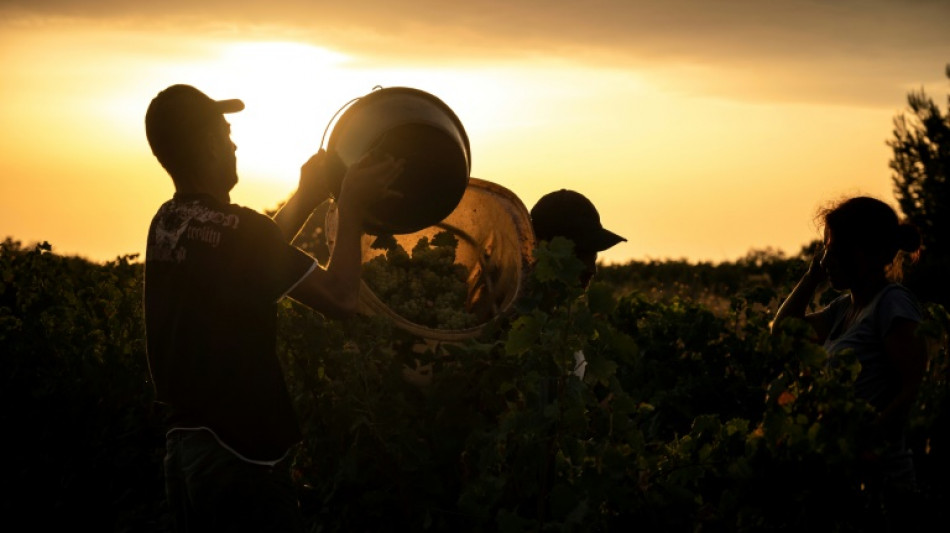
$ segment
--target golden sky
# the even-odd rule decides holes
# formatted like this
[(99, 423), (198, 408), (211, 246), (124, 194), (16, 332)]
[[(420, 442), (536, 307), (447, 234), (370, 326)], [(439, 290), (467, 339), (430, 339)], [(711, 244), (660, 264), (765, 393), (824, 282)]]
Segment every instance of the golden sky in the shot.
[(812, 219), (818, 206), (846, 194), (871, 194), (893, 203), (888, 146), (894, 116), (904, 111), (907, 92), (922, 88), (942, 102), (948, 90), (943, 70), (950, 59), (950, 0), (781, 1), (731, 0), (470, 1), (386, 0), (345, 2), (177, 0), (150, 3), (109, 0), (0, 1), (0, 235), (27, 242), (49, 240), (57, 252), (102, 260), (143, 251), (147, 226), (156, 208), (173, 193), (171, 182), (149, 152), (142, 120), (150, 98), (173, 83), (191, 83), (216, 98), (242, 98), (248, 109), (230, 117), (241, 179), (231, 200), (259, 210), (272, 208), (293, 191), (300, 163), (319, 148), (325, 127), (339, 107), (377, 86), (412, 86), (440, 97), (459, 115), (471, 141), (472, 175), (509, 187), (529, 208), (542, 194), (562, 187), (582, 191), (598, 206), (604, 225), (629, 239), (601, 256), (609, 262), (644, 259), (732, 260), (755, 248), (774, 247), (792, 254), (817, 235)]

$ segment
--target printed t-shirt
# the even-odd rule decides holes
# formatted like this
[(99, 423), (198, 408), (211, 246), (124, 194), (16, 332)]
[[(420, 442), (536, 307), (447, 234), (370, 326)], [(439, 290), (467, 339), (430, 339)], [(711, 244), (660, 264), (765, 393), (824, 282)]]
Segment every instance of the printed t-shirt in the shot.
[(177, 194), (158, 209), (149, 230), (145, 270), (145, 313), (148, 362), (158, 401), (170, 405), (170, 428), (208, 427), (228, 446), (245, 458), (264, 461), (278, 459), (302, 437), (276, 354), (276, 303), (317, 266), (313, 258), (285, 242), (280, 230), (271, 219), (245, 207), (220, 203), (209, 196)]

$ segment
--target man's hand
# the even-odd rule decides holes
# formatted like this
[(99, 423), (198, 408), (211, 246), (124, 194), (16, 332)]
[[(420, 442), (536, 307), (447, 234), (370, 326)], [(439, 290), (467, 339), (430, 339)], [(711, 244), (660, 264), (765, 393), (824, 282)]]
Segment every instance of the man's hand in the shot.
[[(402, 171), (404, 162), (370, 152), (346, 171), (338, 199), (339, 221), (331, 257), (325, 268), (314, 269), (291, 293), (291, 297), (329, 316), (343, 318), (353, 313), (358, 309), (361, 265), (361, 238), (368, 208), (377, 202), (393, 195), (390, 186)], [(323, 164), (316, 160), (315, 165)]]
[(332, 196), (339, 194), (345, 170), (337, 155), (333, 152), (329, 153), (322, 148), (301, 166), (300, 177), (297, 194), (301, 195), (302, 200), (309, 205), (316, 206)]
[(340, 196), (341, 209), (345, 205), (349, 208), (354, 208), (364, 214), (367, 209), (381, 200), (400, 197), (401, 195), (391, 189), (392, 184), (401, 175), (404, 165), (404, 161), (395, 159), (390, 155), (370, 152), (349, 168), (343, 180)]
[(315, 154), (301, 167), (300, 180), (297, 190), (279, 210), (273, 218), (288, 242), (292, 242), (300, 230), (314, 211), (314, 209), (339, 191), (344, 172), (342, 164), (336, 156), (321, 149)]

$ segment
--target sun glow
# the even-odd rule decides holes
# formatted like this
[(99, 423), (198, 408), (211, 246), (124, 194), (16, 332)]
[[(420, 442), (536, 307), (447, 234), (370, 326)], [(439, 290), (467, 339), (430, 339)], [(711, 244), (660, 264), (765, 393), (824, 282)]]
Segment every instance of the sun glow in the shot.
[(300, 166), (309, 156), (320, 148), (322, 134), (337, 99), (333, 97), (332, 80), (339, 77), (340, 67), (347, 60), (347, 56), (322, 48), (300, 43), (280, 42), (245, 42), (222, 45), (221, 60), (214, 65), (219, 72), (214, 85), (203, 89), (216, 98), (241, 98), (246, 106), (244, 111), (227, 117), (232, 124), (232, 139), (238, 147), (238, 165), (242, 180), (250, 184), (269, 185), (280, 198), (289, 195), (298, 179)]
[[(890, 196), (887, 137), (903, 99), (902, 89), (885, 106), (799, 96), (781, 98), (745, 83), (744, 68), (683, 69), (666, 63), (600, 63), (569, 55), (399, 55), (383, 46), (349, 47), (378, 34), (359, 33), (354, 41), (321, 33), (328, 41), (293, 41), (300, 31), (197, 31), (163, 26), (158, 29), (66, 19), (12, 23), (0, 15), (0, 125), (0, 228), (23, 241), (49, 240), (61, 251), (108, 261), (121, 253), (143, 251), (143, 232), (156, 208), (174, 192), (173, 184), (149, 150), (143, 127), (144, 110), (157, 92), (171, 84), (188, 82), (215, 98), (241, 98), (246, 110), (230, 116), (240, 179), (230, 200), (260, 211), (272, 209), (296, 188), (300, 165), (320, 147), (335, 115), (354, 99), (380, 87), (404, 86), (424, 90), (443, 100), (460, 117), (471, 143), (472, 175), (510, 188), (528, 207), (543, 194), (560, 187), (582, 190), (597, 205), (605, 226), (630, 239), (602, 256), (617, 261), (636, 256), (734, 259), (752, 247), (778, 246), (790, 252), (815, 235), (809, 216), (819, 201), (854, 192)], [(928, 94), (940, 94), (944, 85), (926, 86)]]
[(379, 87), (407, 86), (426, 91), (443, 100), (459, 116), (473, 144), (477, 145), (493, 132), (509, 129), (521, 112), (505, 104), (505, 95), (517, 93), (520, 79), (508, 68), (476, 69), (440, 69), (367, 65), (358, 59), (323, 48), (301, 43), (283, 42), (221, 43), (220, 53), (213, 60), (214, 77), (201, 76), (201, 89), (214, 98), (241, 98), (246, 105), (245, 110), (227, 117), (232, 126), (232, 139), (238, 147), (238, 167), (241, 184), (232, 192), (232, 201), (261, 209), (274, 207), (294, 190), (299, 176), (299, 167), (311, 155), (327, 143), (334, 121), (349, 103)]

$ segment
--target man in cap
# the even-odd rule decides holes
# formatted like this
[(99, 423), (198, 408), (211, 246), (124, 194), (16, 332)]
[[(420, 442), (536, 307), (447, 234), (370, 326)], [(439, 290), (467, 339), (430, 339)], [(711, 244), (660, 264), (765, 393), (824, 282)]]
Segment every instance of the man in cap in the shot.
[[(225, 114), (241, 111), (245, 105), (239, 100), (214, 100), (190, 85), (172, 85), (151, 100), (145, 118), (146, 134), (152, 151), (174, 182), (175, 195), (158, 209), (148, 230), (144, 300), (148, 361), (157, 401), (169, 407), (165, 468), (167, 500), (179, 531), (300, 531), (302, 526), (287, 457), (301, 435), (276, 352), (276, 303), (286, 295), (330, 317), (346, 317), (355, 311), (358, 299), (364, 207), (381, 197), (402, 166), (391, 158), (368, 157), (344, 171), (322, 149), (302, 166), (298, 188), (272, 219), (247, 208), (231, 204), (229, 194), (238, 181), (235, 151)], [(290, 243), (314, 209), (338, 191), (338, 240), (326, 268)]]
[(581, 275), (581, 284), (586, 287), (595, 273), (598, 253), (606, 250), (626, 239), (606, 229), (601, 225), (599, 213), (591, 201), (583, 195), (571, 190), (561, 189), (542, 196), (532, 208), (530, 212), (535, 237), (539, 241), (548, 241), (559, 236), (573, 241), (575, 255), (584, 264), (585, 268)]
[[(626, 239), (604, 228), (601, 223), (599, 214), (592, 202), (582, 194), (571, 190), (561, 189), (542, 196), (530, 210), (533, 230), (537, 241), (549, 241), (557, 237), (567, 238), (574, 243), (574, 255), (585, 265), (579, 277), (581, 285), (586, 288), (597, 270), (596, 264), (598, 253), (608, 249)], [(587, 364), (583, 352), (578, 351), (574, 354), (575, 364), (574, 375), (583, 379)]]

